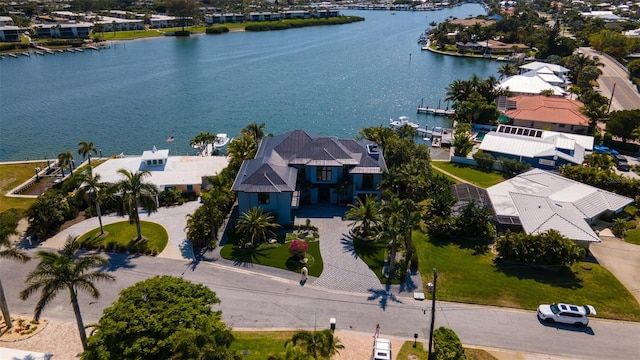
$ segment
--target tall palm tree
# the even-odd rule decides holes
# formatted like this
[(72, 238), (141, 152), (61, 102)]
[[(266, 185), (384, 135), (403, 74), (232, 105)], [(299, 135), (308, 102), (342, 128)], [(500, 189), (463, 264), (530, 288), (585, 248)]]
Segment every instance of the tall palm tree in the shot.
[(89, 198), (89, 201), (94, 203), (99, 221), (101, 235), (104, 234), (102, 221), (101, 216), (101, 210), (100, 205), (102, 198), (102, 192), (108, 188), (108, 184), (101, 182), (101, 178), (100, 174), (93, 174), (90, 168), (86, 173), (82, 174), (81, 178), (82, 184), (77, 190), (82, 194), (88, 194)]
[(254, 246), (259, 242), (275, 235), (274, 229), (278, 228), (279, 226), (275, 221), (275, 219), (272, 214), (265, 212), (262, 208), (254, 207), (242, 213), (236, 225), (237, 232), (243, 236), (245, 243), (250, 242)]
[(267, 134), (264, 132), (265, 124), (263, 123), (259, 125), (255, 123), (249, 123), (245, 128), (241, 130), (241, 134), (245, 136), (249, 136), (254, 142), (257, 148), (262, 138), (271, 136), (271, 134)]
[(241, 163), (245, 160), (252, 159), (255, 155), (257, 151), (257, 146), (255, 142), (252, 137), (245, 135), (244, 136), (238, 137), (229, 143), (228, 148), (228, 153), (231, 158), (230, 165), (237, 166), (238, 170)]
[(302, 345), (306, 350), (309, 355), (316, 359), (320, 356), (322, 358), (329, 358), (340, 351), (339, 350), (344, 349), (344, 345), (342, 345), (339, 338), (335, 337), (330, 329), (326, 329), (321, 331), (314, 331), (300, 330), (295, 332), (290, 340), (284, 344), (292, 343), (294, 345)]
[(63, 176), (64, 174), (64, 167), (68, 168), (71, 174), (73, 173), (73, 156), (70, 150), (65, 152), (63, 152), (59, 153), (57, 157), (59, 166), (63, 171)]
[(98, 152), (93, 143), (93, 142), (80, 141), (78, 144), (79, 145), (78, 152), (79, 155), (83, 156), (83, 158), (88, 158), (88, 162), (90, 166), (91, 164), (91, 153), (95, 154), (96, 156)]
[(349, 204), (349, 209), (345, 215), (346, 219), (355, 221), (351, 224), (354, 228), (357, 225), (361, 232), (361, 235), (365, 238), (370, 238), (373, 230), (380, 224), (381, 218), (377, 201), (373, 196), (367, 196), (363, 202), (360, 198), (357, 198), (357, 205)]
[(157, 210), (157, 201), (156, 197), (158, 192), (155, 185), (144, 181), (145, 177), (152, 175), (148, 170), (133, 172), (125, 169), (121, 169), (117, 171), (125, 178), (114, 185), (114, 190), (119, 193), (119, 199), (118, 214), (121, 216), (128, 215), (130, 223), (135, 223), (137, 230), (137, 240), (141, 240), (142, 238), (138, 209), (140, 205), (146, 210), (149, 215)]
[(28, 287), (20, 292), (20, 299), (25, 300), (35, 293), (42, 290), (34, 311), (34, 319), (38, 320), (44, 310), (61, 290), (68, 290), (73, 308), (83, 348), (86, 350), (86, 333), (78, 301), (78, 290), (83, 290), (96, 299), (101, 295), (95, 284), (96, 281), (106, 280), (111, 281), (116, 280), (113, 276), (95, 267), (107, 265), (109, 261), (97, 255), (79, 256), (80, 245), (76, 237), (69, 236), (62, 250), (56, 252), (44, 250), (37, 251), (36, 257), (41, 261), (32, 272), (27, 275), (26, 280)]
[[(0, 214), (0, 258), (20, 261), (24, 263), (31, 258), (24, 252), (11, 246), (10, 236), (19, 234), (16, 230), (18, 221), (17, 222), (18, 216), (12, 217), (10, 210)], [(0, 309), (8, 330), (12, 328), (12, 322), (2, 283), (0, 278)]]
[(499, 79), (507, 78), (516, 75), (518, 72), (518, 67), (515, 63), (511, 62), (505, 62), (504, 64), (499, 67), (498, 72), (500, 74)]

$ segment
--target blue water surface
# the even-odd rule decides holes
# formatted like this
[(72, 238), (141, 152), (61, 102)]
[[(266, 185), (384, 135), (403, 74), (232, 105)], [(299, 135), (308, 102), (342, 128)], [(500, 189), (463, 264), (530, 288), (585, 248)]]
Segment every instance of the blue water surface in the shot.
[[(440, 22), (452, 16), (462, 18), (485, 12), (480, 4), (466, 4), (461, 6), (432, 12), (396, 12), (392, 17), (388, 11), (342, 11), (343, 14), (362, 16), (366, 21), (351, 24), (254, 33), (248, 32), (193, 36), (187, 39), (168, 37), (113, 43), (109, 49), (30, 57), (6, 58), (0, 61), (0, 161), (52, 158), (62, 151), (70, 150), (75, 154), (80, 140), (93, 142), (105, 156), (122, 153), (137, 154), (154, 146), (170, 149), (171, 153), (192, 154), (188, 141), (199, 132), (227, 133), (234, 137), (250, 122), (265, 123), (267, 132), (276, 134), (295, 129), (303, 129), (318, 134), (352, 138), (364, 127), (388, 124), (390, 118), (406, 115), (423, 127), (448, 126), (451, 120), (415, 113), (418, 104), (445, 108), (445, 87), (455, 79), (467, 79), (474, 73), (484, 78), (495, 74), (499, 65), (496, 61), (445, 56), (421, 50), (416, 40), (432, 21)], [(175, 136), (175, 142), (166, 144), (168, 136)]]

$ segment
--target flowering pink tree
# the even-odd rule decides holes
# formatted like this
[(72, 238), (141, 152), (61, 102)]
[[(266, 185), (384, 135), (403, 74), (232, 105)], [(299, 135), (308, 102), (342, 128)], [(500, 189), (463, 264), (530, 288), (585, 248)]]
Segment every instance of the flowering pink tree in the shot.
[(300, 258), (304, 258), (305, 255), (308, 250), (308, 245), (306, 241), (299, 239), (295, 239), (290, 243), (289, 247), (289, 251), (291, 254)]

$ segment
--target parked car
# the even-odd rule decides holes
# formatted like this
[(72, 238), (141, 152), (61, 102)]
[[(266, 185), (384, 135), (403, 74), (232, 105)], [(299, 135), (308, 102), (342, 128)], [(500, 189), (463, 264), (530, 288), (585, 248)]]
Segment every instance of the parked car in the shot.
[(612, 157), (617, 169), (621, 171), (628, 171), (631, 169), (627, 160), (624, 156), (617, 154), (613, 154)]
[(388, 339), (376, 338), (374, 340), (374, 346), (372, 354), (370, 360), (391, 360), (392, 358), (391, 342)]
[(581, 306), (562, 303), (548, 305), (544, 304), (538, 307), (537, 315), (540, 320), (549, 323), (559, 323), (572, 324), (579, 327), (589, 325), (588, 315), (596, 315), (596, 311), (594, 307), (590, 305)]

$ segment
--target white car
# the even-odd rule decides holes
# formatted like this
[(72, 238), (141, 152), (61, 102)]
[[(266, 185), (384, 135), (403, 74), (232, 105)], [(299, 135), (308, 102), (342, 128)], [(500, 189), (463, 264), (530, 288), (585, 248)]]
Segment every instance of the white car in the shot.
[(579, 327), (588, 325), (588, 315), (596, 315), (596, 311), (594, 307), (590, 305), (581, 306), (562, 303), (548, 305), (544, 304), (538, 307), (537, 315), (540, 320), (548, 323), (552, 323), (556, 322), (559, 323), (572, 324)]

